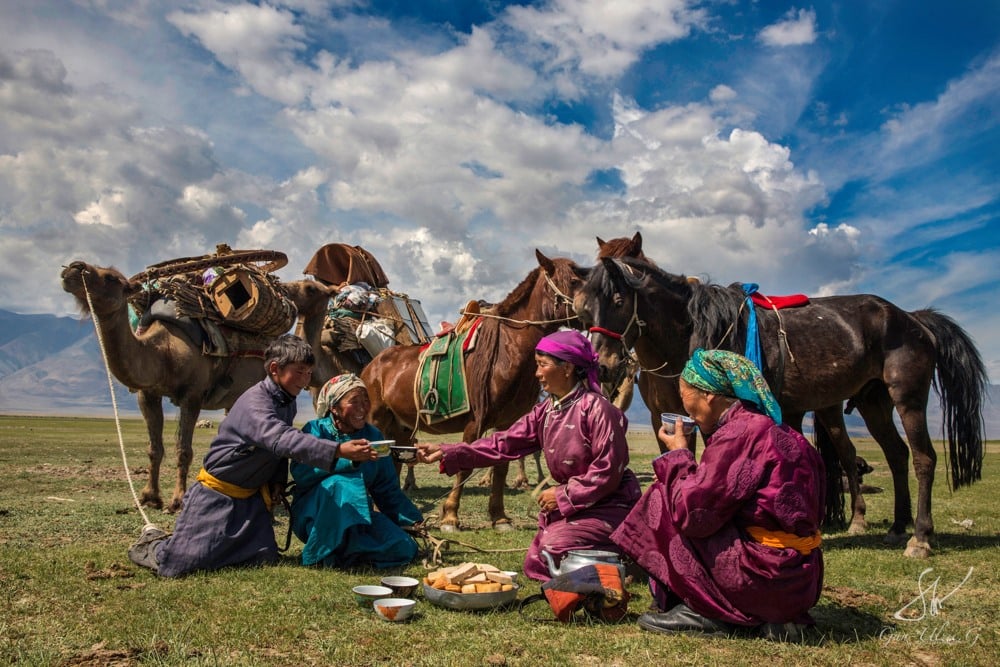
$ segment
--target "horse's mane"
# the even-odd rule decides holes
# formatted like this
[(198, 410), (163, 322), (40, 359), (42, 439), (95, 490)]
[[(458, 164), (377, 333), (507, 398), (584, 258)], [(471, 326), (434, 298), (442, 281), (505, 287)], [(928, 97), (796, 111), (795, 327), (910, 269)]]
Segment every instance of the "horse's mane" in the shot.
[[(692, 280), (683, 275), (669, 273), (646, 259), (625, 257), (613, 259), (620, 267), (627, 286), (634, 291), (648, 290), (652, 283), (687, 304), (687, 310), (692, 328), (691, 342), (693, 347), (720, 348), (742, 351), (745, 341), (745, 316), (740, 309), (745, 297), (739, 284), (734, 283), (728, 287), (716, 284)], [(601, 272), (600, 277), (600, 290), (607, 299), (613, 296), (615, 288), (607, 272)]]
[(508, 317), (516, 307), (520, 305), (525, 299), (529, 298), (540, 273), (542, 267), (535, 267), (524, 279), (521, 283), (510, 292), (496, 307), (497, 316)]
[(702, 347), (708, 349), (725, 349), (743, 353), (746, 339), (745, 312), (740, 312), (746, 298), (738, 282), (727, 286), (710, 283), (700, 283), (693, 286), (691, 297), (688, 303), (688, 312), (693, 326), (691, 342), (693, 348)]

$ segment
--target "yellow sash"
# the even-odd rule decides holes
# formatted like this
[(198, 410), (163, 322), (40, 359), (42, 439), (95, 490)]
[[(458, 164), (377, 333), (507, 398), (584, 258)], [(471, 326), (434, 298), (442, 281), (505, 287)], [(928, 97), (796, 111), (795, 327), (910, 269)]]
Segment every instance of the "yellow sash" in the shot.
[(808, 537), (801, 537), (794, 534), (776, 530), (770, 530), (757, 526), (747, 526), (747, 531), (753, 540), (768, 547), (777, 548), (793, 548), (803, 555), (807, 555), (814, 549), (819, 548), (822, 542), (821, 535), (819, 531)]
[(263, 498), (266, 508), (270, 512), (272, 508), (272, 501), (269, 489), (266, 484), (261, 486), (260, 488), (250, 489), (220, 480), (207, 471), (204, 467), (198, 472), (197, 481), (209, 488), (229, 497), (239, 499), (245, 499), (250, 497), (259, 491)]

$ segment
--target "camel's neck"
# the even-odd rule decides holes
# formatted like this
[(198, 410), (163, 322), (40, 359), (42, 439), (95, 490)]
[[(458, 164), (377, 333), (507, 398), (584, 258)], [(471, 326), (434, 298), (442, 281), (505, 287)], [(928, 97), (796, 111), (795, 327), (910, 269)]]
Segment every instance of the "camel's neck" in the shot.
[(122, 306), (114, 312), (102, 315), (92, 314), (101, 333), (107, 363), (113, 375), (121, 382), (131, 389), (142, 389), (153, 386), (159, 375), (159, 370), (164, 360), (154, 352), (152, 337), (138, 338), (133, 334), (128, 317), (128, 304), (123, 302)]

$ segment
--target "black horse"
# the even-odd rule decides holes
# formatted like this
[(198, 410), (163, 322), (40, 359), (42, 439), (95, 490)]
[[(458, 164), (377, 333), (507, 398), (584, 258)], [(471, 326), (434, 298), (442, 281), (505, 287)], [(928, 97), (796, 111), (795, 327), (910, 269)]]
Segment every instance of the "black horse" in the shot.
[[(911, 522), (915, 528), (904, 554), (915, 557), (929, 557), (932, 531), (931, 493), (937, 457), (927, 429), (926, 408), (932, 383), (940, 394), (951, 463), (951, 482), (956, 489), (980, 479), (983, 455), (982, 403), (987, 383), (986, 369), (970, 337), (950, 318), (931, 309), (909, 313), (873, 294), (814, 298), (805, 306), (777, 311), (757, 307), (756, 312), (765, 375), (780, 403), (786, 423), (801, 430), (802, 416), (812, 410), (836, 448), (841, 464), (851, 480), (854, 530), (864, 529), (864, 503), (857, 485), (854, 447), (847, 435), (842, 412), (843, 401), (856, 408), (884, 452), (893, 477), (895, 496), (894, 519), (885, 541), (901, 543)], [(633, 348), (642, 368), (663, 368), (663, 372), (680, 373), (679, 361), (699, 346), (744, 352), (748, 314), (745, 295), (740, 285), (699, 284), (638, 259), (604, 259), (592, 269), (585, 285), (576, 293), (575, 306), (582, 323), (589, 327), (603, 366), (617, 367)], [(911, 451), (918, 486), (916, 522), (913, 518), (908, 486), (907, 447), (893, 423), (892, 410), (898, 413)]]

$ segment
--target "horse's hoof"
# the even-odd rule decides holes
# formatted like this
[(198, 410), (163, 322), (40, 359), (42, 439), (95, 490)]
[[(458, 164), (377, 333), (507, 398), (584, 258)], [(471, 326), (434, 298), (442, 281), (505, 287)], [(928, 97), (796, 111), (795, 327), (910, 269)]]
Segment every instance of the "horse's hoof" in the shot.
[(919, 542), (915, 536), (908, 541), (907, 546), (904, 552), (904, 556), (911, 558), (924, 559), (931, 557), (931, 550), (930, 545), (926, 542)]
[(512, 484), (512, 489), (524, 490), (530, 488), (530, 484), (528, 478), (516, 478)]
[(883, 539), (883, 544), (891, 546), (897, 546), (902, 544), (908, 539), (909, 535), (906, 533), (897, 533), (889, 531)]
[(510, 532), (515, 530), (513, 523), (509, 520), (499, 520), (495, 522), (494, 521), (493, 526), (494, 530), (498, 532)]
[(847, 531), (848, 535), (856, 536), (857, 535), (862, 535), (866, 533), (866, 523), (863, 519), (859, 521), (852, 521)]
[(442, 523), (438, 528), (444, 533), (451, 533), (458, 532), (458, 526), (454, 524), (450, 523)]

